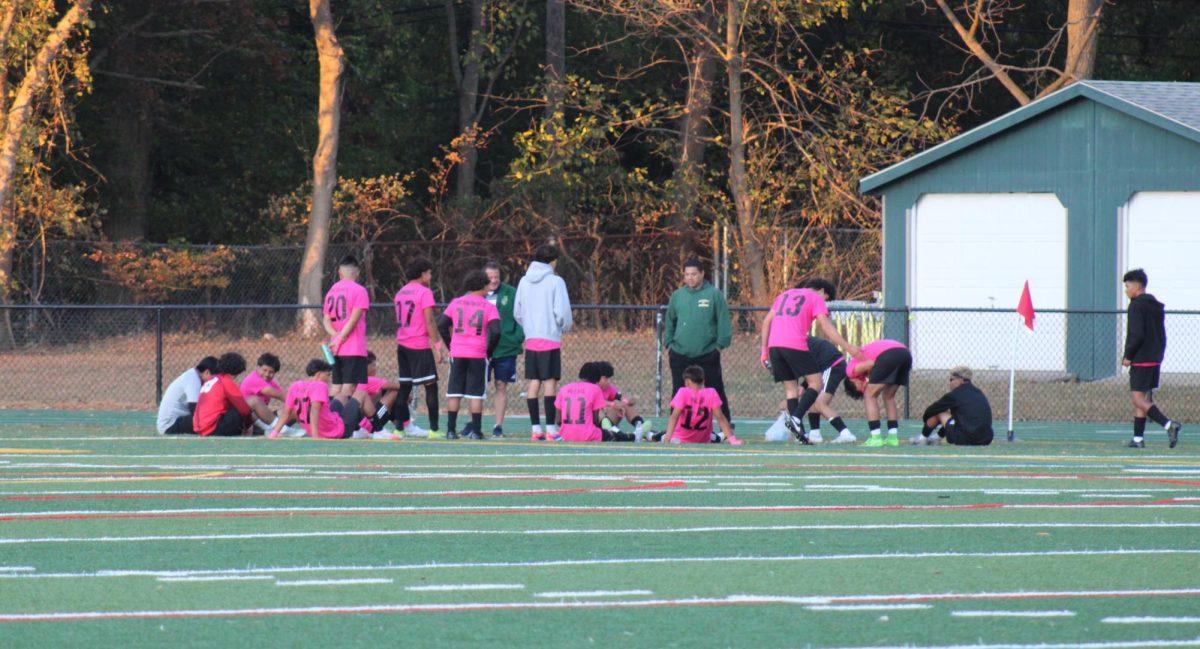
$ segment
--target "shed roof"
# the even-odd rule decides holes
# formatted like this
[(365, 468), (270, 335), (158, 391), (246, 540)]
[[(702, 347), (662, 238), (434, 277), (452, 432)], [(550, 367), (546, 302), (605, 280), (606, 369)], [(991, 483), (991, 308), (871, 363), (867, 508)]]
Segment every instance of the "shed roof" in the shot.
[(1095, 101), (1137, 119), (1153, 124), (1187, 139), (1200, 143), (1200, 83), (1084, 80), (1073, 84), (1039, 99), (860, 180), (860, 193), (877, 194), (882, 187), (969, 147), (1080, 97)]

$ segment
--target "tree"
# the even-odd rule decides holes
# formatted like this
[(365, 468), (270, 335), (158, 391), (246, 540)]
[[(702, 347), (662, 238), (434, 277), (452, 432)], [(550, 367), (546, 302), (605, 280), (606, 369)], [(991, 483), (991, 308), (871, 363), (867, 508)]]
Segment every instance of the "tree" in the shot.
[[(309, 0), (310, 18), (314, 29), (319, 65), (318, 145), (313, 160), (313, 195), (311, 212), (299, 276), (299, 305), (320, 305), (323, 296), (324, 266), (329, 240), (333, 190), (338, 182), (336, 169), (341, 111), (341, 96), (344, 67), (344, 54), (335, 33), (329, 0)], [(305, 335), (313, 335), (320, 330), (318, 313), (312, 308), (302, 308), (299, 313), (301, 329)]]

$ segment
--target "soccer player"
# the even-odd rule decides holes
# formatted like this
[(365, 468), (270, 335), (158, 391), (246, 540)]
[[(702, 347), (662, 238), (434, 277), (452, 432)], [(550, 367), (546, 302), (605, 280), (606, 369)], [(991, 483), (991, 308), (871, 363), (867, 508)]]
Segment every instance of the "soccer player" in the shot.
[[(305, 372), (309, 379), (293, 382), (289, 387), (285, 400), (285, 415), (295, 414), (297, 425), (303, 427), (311, 438), (338, 439), (370, 437), (367, 432), (356, 427), (361, 418), (361, 393), (355, 393), (344, 403), (331, 397), (329, 381), (332, 377), (332, 366), (322, 359), (313, 359), (307, 364)], [(277, 437), (284, 425), (285, 417), (281, 418), (267, 435), (272, 438)]]
[(159, 434), (195, 434), (193, 426), (193, 418), (202, 385), (213, 377), (218, 359), (212, 356), (206, 356), (196, 366), (185, 371), (169, 384), (159, 405), (156, 426)]
[(625, 442), (638, 441), (633, 434), (601, 429), (601, 414), (605, 407), (605, 398), (598, 384), (601, 377), (600, 370), (596, 363), (589, 362), (582, 365), (577, 376), (582, 380), (565, 385), (557, 393), (555, 403), (557, 421), (561, 426), (557, 437), (563, 441), (580, 442), (619, 441)]
[(810, 351), (822, 372), (824, 387), (808, 414), (810, 429), (807, 436), (810, 442), (815, 444), (824, 441), (820, 431), (820, 417), (824, 416), (838, 432), (838, 436), (830, 442), (837, 444), (854, 443), (858, 440), (848, 429), (838, 413), (831, 405), (832, 400), (846, 375), (846, 364), (844, 355), (832, 344), (823, 339), (811, 335), (807, 338)]
[(394, 434), (395, 426), (388, 416), (395, 404), (400, 387), (399, 381), (391, 381), (377, 376), (377, 356), (368, 350), (368, 377), (366, 382), (356, 387), (356, 393), (362, 394), (361, 406), (364, 419), (358, 423), (360, 427), (371, 432), (374, 439), (398, 439)]
[[(967, 366), (958, 366), (950, 370), (949, 382), (951, 390), (928, 407), (922, 416), (923, 426), (921, 433), (910, 440), (914, 445), (938, 445), (943, 437), (949, 444), (986, 446), (992, 442), (994, 434), (992, 426), (992, 409), (985, 394), (972, 383), (973, 373)], [(940, 424), (941, 428), (938, 434), (932, 434)]]
[(356, 281), (361, 271), (358, 262), (354, 256), (346, 256), (339, 262), (338, 271), (339, 281), (332, 286), (325, 296), (323, 312), (323, 325), (330, 338), (329, 346), (335, 357), (332, 373), (333, 387), (333, 396), (344, 404), (353, 394), (357, 385), (366, 381), (367, 375), (366, 312), (369, 307), (369, 299), (366, 289)]
[[(911, 353), (904, 344), (894, 340), (882, 339), (864, 345), (861, 349), (862, 359), (856, 358), (850, 360), (844, 382), (846, 394), (856, 400), (865, 398), (870, 436), (863, 446), (874, 447), (899, 445), (898, 429), (899, 417), (895, 396), (899, 387), (908, 385), (912, 362)], [(886, 440), (881, 436), (878, 398), (882, 395), (887, 416), (888, 434)]]
[(608, 430), (618, 430), (617, 425), (624, 419), (634, 426), (634, 436), (640, 438), (644, 433), (644, 419), (638, 414), (634, 397), (630, 395), (624, 395), (612, 380), (615, 373), (613, 365), (606, 361), (600, 361), (595, 363), (601, 377), (598, 383), (606, 400), (606, 406), (601, 423), (602, 427)]
[(485, 298), (488, 282), (486, 274), (479, 269), (468, 272), (463, 282), (464, 295), (453, 299), (438, 320), (438, 330), (450, 350), (451, 366), (447, 390), (447, 439), (457, 439), (456, 424), (461, 399), (467, 398), (471, 422), (464, 436), (468, 439), (484, 439), (481, 431), (483, 402), (486, 390), (487, 360), (493, 353), (500, 339), (500, 319), (496, 308)]
[(672, 388), (675, 393), (684, 386), (683, 369), (695, 364), (703, 369), (709, 386), (716, 390), (722, 401), (722, 409), (726, 418), (732, 420), (729, 402), (724, 386), (720, 350), (728, 348), (732, 340), (732, 318), (724, 295), (705, 279), (703, 269), (698, 261), (690, 259), (683, 263), (683, 286), (674, 291), (670, 297), (664, 323), (664, 346), (668, 348), (668, 357), (672, 378)]
[(565, 283), (555, 272), (559, 251), (555, 245), (543, 244), (535, 248), (534, 257), (524, 277), (519, 281), (514, 300), (513, 317), (522, 326), (525, 334), (525, 377), (528, 381), (527, 402), (532, 428), (531, 440), (545, 439), (540, 422), (538, 396), (541, 390), (546, 413), (547, 433), (557, 435), (555, 408), (557, 384), (561, 377), (561, 335), (572, 327), (571, 306)]
[(1181, 426), (1178, 422), (1170, 420), (1153, 402), (1153, 391), (1159, 384), (1161, 364), (1165, 354), (1166, 342), (1164, 305), (1145, 290), (1149, 279), (1143, 269), (1135, 269), (1126, 273), (1123, 278), (1125, 295), (1130, 299), (1127, 315), (1127, 330), (1122, 365), (1130, 368), (1130, 383), (1131, 399), (1135, 414), (1132, 439), (1126, 444), (1130, 448), (1143, 448), (1147, 416), (1166, 430), (1170, 449), (1176, 447)]
[(280, 359), (272, 353), (263, 353), (256, 362), (256, 369), (247, 375), (240, 385), (240, 391), (253, 413), (253, 426), (263, 432), (271, 430), (276, 422), (277, 415), (270, 407), (271, 399), (277, 399), (282, 401), (285, 396), (280, 386), (274, 379), (281, 367)]
[[(408, 283), (397, 292), (394, 298), (397, 324), (397, 356), (400, 389), (396, 401), (394, 422), (402, 428), (405, 435), (435, 439), (444, 438), (439, 429), (439, 405), (437, 364), (445, 362), (446, 356), (443, 342), (439, 339), (434, 315), (435, 299), (429, 287), (432, 279), (432, 263), (425, 257), (416, 257), (409, 262), (405, 270)], [(425, 389), (425, 400), (431, 428), (427, 431), (413, 423), (409, 404), (414, 387), (423, 385)]]
[(743, 444), (733, 434), (732, 428), (722, 409), (720, 398), (715, 389), (705, 386), (705, 374), (703, 368), (693, 365), (683, 369), (684, 385), (674, 396), (670, 404), (672, 410), (662, 442), (691, 443), (709, 443), (720, 440), (721, 436), (714, 437), (712, 419), (716, 419), (725, 440), (734, 445)]
[(501, 339), (495, 351), (495, 357), (489, 367), (495, 389), (493, 399), (495, 421), (492, 433), (493, 438), (503, 438), (503, 425), (507, 404), (507, 386), (517, 381), (517, 356), (523, 352), (524, 331), (513, 315), (516, 291), (514, 287), (502, 281), (502, 271), (499, 263), (493, 259), (485, 262), (484, 269), (489, 280), (487, 298), (497, 309), (500, 316), (501, 328)]
[[(859, 355), (860, 350), (843, 338), (830, 319), (826, 301), (834, 299), (837, 290), (830, 280), (814, 278), (779, 294), (762, 322), (761, 335), (761, 359), (765, 367), (771, 371), (776, 383), (783, 383), (789, 416), (785, 420), (788, 429), (801, 444), (810, 443), (804, 429), (803, 416), (817, 400), (823, 387), (821, 368), (808, 348), (808, 335), (814, 320), (829, 340), (854, 356)], [(807, 384), (802, 395), (798, 392), (798, 383), (802, 379)]]
[(238, 436), (246, 433), (250, 424), (251, 412), (234, 378), (246, 370), (246, 360), (237, 352), (227, 352), (218, 359), (213, 376), (202, 385), (193, 418), (193, 426), (196, 433), (202, 436)]

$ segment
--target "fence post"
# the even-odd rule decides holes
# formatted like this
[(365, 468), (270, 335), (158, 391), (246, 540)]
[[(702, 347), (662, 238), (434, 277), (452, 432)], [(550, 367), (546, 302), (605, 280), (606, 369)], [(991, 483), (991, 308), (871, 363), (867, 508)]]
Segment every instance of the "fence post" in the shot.
[(655, 333), (656, 354), (655, 373), (655, 418), (662, 417), (662, 386), (663, 378), (662, 367), (663, 351), (662, 342), (663, 312), (661, 307), (656, 309), (655, 318), (655, 325), (654, 329)]
[(156, 406), (161, 403), (163, 392), (163, 334), (162, 308), (160, 307), (155, 309), (156, 323), (156, 393), (155, 402)]
[[(907, 305), (904, 310), (905, 318), (904, 317), (905, 327), (905, 338), (904, 343), (906, 347), (909, 347), (911, 354), (911, 331), (912, 313)], [(909, 419), (911, 415), (910, 412), (910, 386), (906, 385), (905, 390), (904, 419)]]

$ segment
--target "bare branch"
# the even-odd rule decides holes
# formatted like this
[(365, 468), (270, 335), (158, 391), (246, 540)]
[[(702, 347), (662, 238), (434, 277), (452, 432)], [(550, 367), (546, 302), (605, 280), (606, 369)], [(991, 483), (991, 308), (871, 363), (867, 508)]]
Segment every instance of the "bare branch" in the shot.
[(996, 61), (983, 47), (975, 37), (962, 25), (957, 16), (945, 0), (936, 0), (937, 4), (973, 55), (986, 65), (1000, 82), (1021, 105), (1030, 103), (1030, 98), (1007, 73), (1003, 66)]
[(181, 88), (189, 90), (205, 90), (204, 86), (188, 81), (177, 81), (152, 77), (148, 77), (116, 72), (100, 70), (93, 70), (92, 74), (134, 81), (136, 81), (158, 85)]

